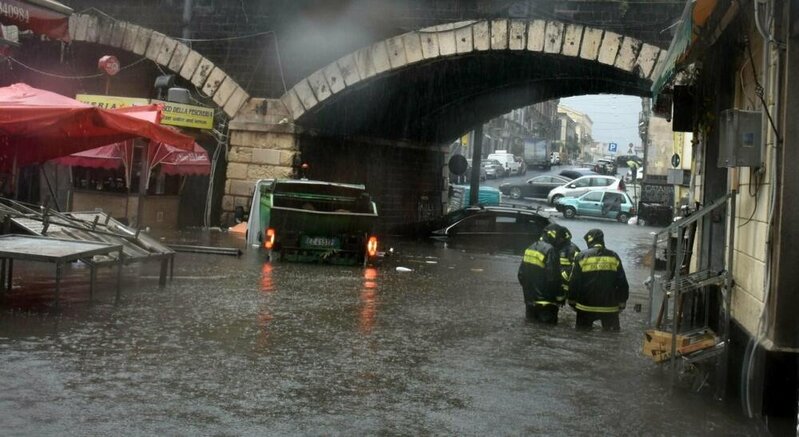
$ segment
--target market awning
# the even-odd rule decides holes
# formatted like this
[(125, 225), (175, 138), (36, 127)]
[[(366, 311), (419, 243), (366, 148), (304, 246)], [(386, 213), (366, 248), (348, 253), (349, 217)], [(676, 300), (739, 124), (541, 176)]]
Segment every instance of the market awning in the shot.
[[(191, 151), (181, 149), (162, 143), (149, 143), (148, 152), (147, 180), (153, 168), (160, 166), (162, 172), (171, 175), (209, 175), (211, 166), (208, 154), (199, 144), (195, 143)], [(133, 152), (134, 146), (130, 140), (76, 153), (53, 160), (56, 164), (70, 166), (105, 169), (114, 169), (124, 167), (127, 185), (129, 188), (132, 175)]]
[[(687, 3), (676, 29), (674, 37), (669, 47), (665, 61), (660, 62), (653, 73), (654, 80), (651, 89), (652, 95), (656, 98), (671, 81), (679, 70), (698, 59), (706, 48), (712, 45), (723, 30), (729, 23), (737, 11), (738, 3), (734, 2), (714, 0), (689, 0)], [(707, 32), (712, 27), (716, 32)], [(718, 17), (718, 20), (711, 20), (712, 17)], [(717, 24), (711, 27), (711, 23)]]
[(73, 9), (53, 0), (0, 0), (0, 24), (16, 26), (24, 30), (30, 30), (37, 34), (45, 35), (49, 38), (68, 42), (70, 40), (68, 27), (69, 23), (69, 16), (73, 14)]
[(162, 142), (183, 150), (193, 151), (194, 139), (154, 122), (160, 118), (159, 105), (150, 105), (120, 110), (104, 110), (55, 93), (33, 88), (25, 84), (16, 84), (8, 87), (0, 88), (0, 167), (9, 168), (14, 163), (19, 166), (37, 163), (83, 151), (139, 137), (143, 137), (158, 142)]
[(173, 175), (210, 175), (211, 164), (207, 151), (195, 142), (192, 151), (185, 151), (164, 143), (151, 143), (148, 152), (150, 169), (160, 164), (162, 173)]

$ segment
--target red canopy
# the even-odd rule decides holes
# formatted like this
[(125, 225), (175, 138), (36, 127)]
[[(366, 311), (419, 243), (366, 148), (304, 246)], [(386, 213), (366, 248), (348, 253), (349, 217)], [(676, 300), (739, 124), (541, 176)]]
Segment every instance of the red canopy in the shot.
[(211, 164), (206, 150), (196, 143), (192, 151), (185, 151), (164, 143), (151, 143), (148, 152), (149, 169), (161, 164), (161, 169), (165, 174), (178, 175), (210, 175)]
[[(150, 143), (148, 150), (148, 181), (150, 171), (159, 164), (163, 173), (173, 175), (209, 175), (211, 164), (207, 152), (195, 142), (192, 151), (187, 151), (162, 143)], [(130, 187), (131, 168), (133, 153), (133, 146), (132, 141), (126, 141), (77, 153), (56, 159), (55, 162), (62, 165), (95, 168), (114, 169), (124, 165), (126, 172), (126, 182)]]
[(52, 0), (1, 0), (0, 5), (0, 24), (7, 25), (14, 25), (24, 30), (30, 30), (35, 33), (45, 35), (50, 38), (69, 42), (70, 38), (68, 33), (69, 17), (73, 12), (71, 8)]
[(160, 117), (160, 107), (152, 105), (114, 110), (104, 110), (55, 93), (37, 89), (21, 83), (0, 89), (0, 165), (9, 168), (14, 161), (19, 166), (41, 162), (86, 150), (138, 137), (143, 137), (189, 151), (193, 150), (194, 139), (157, 124)]

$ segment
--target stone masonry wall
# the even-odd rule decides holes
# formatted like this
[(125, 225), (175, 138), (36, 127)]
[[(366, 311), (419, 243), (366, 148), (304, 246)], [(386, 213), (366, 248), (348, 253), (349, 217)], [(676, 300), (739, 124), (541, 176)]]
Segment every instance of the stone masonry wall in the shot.
[(249, 209), (255, 182), (260, 179), (275, 178), (290, 178), (293, 171), (292, 164), (298, 148), (297, 135), (280, 100), (252, 99), (230, 123), (230, 139), (225, 188), (222, 203), (223, 212), (221, 221), (222, 225), (233, 224), (232, 215), (237, 207), (242, 207), (245, 211)]

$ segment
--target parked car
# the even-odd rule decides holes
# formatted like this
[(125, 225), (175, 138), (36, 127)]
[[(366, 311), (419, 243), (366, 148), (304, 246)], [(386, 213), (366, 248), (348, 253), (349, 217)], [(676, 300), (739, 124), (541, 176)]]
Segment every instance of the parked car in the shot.
[(546, 198), (551, 190), (568, 183), (571, 179), (561, 176), (543, 175), (545, 176), (539, 176), (529, 179), (524, 183), (503, 183), (499, 188), (503, 195), (507, 195), (514, 199), (518, 199), (526, 197), (539, 198)]
[(577, 197), (593, 189), (600, 188), (610, 188), (622, 191), (626, 190), (624, 183), (621, 179), (610, 176), (594, 175), (589, 176), (584, 176), (571, 181), (568, 183), (551, 190), (547, 198), (549, 204), (554, 205), (558, 199), (565, 197)]
[[(467, 169), (465, 174), (464, 174), (466, 182), (471, 180), (472, 165), (472, 161), (471, 159), (467, 159)], [(485, 167), (481, 165), (480, 170), (480, 180), (481, 182), (487, 180), (487, 176), (486, 169)]]
[(531, 244), (539, 239), (545, 227), (551, 223), (549, 219), (532, 210), (517, 209), (504, 207), (471, 207), (455, 211), (444, 217), (443, 226), (432, 233), (433, 238), (456, 247), (471, 248), (490, 251), (502, 251), (520, 254)]
[(559, 175), (573, 180), (585, 176), (596, 175), (599, 174), (590, 169), (584, 168), (571, 168), (569, 169), (565, 169), (560, 172), (559, 171)]
[(495, 179), (505, 177), (507, 173), (503, 164), (496, 160), (492, 159), (487, 159), (482, 161), (482, 165), (486, 172), (486, 177), (490, 179)]
[(497, 150), (487, 156), (487, 160), (496, 160), (501, 163), (505, 171), (506, 175), (519, 174), (521, 169), (520, 164), (516, 160), (514, 155), (510, 153), (505, 150)]
[(595, 163), (593, 169), (597, 173), (607, 175), (615, 176), (617, 173), (617, 167), (614, 161), (609, 159), (598, 159)]
[(560, 198), (557, 203), (556, 207), (562, 213), (565, 218), (573, 218), (578, 215), (583, 216), (600, 217), (619, 220), (619, 222), (626, 223), (630, 218), (636, 214), (635, 206), (627, 193), (613, 189), (602, 189), (590, 191), (577, 198)]

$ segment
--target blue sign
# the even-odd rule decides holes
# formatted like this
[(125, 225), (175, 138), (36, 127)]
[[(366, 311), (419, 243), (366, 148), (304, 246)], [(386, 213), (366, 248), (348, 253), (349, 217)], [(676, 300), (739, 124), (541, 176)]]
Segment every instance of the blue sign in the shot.
[(608, 151), (612, 153), (616, 153), (618, 148), (617, 143), (609, 143), (608, 146)]

